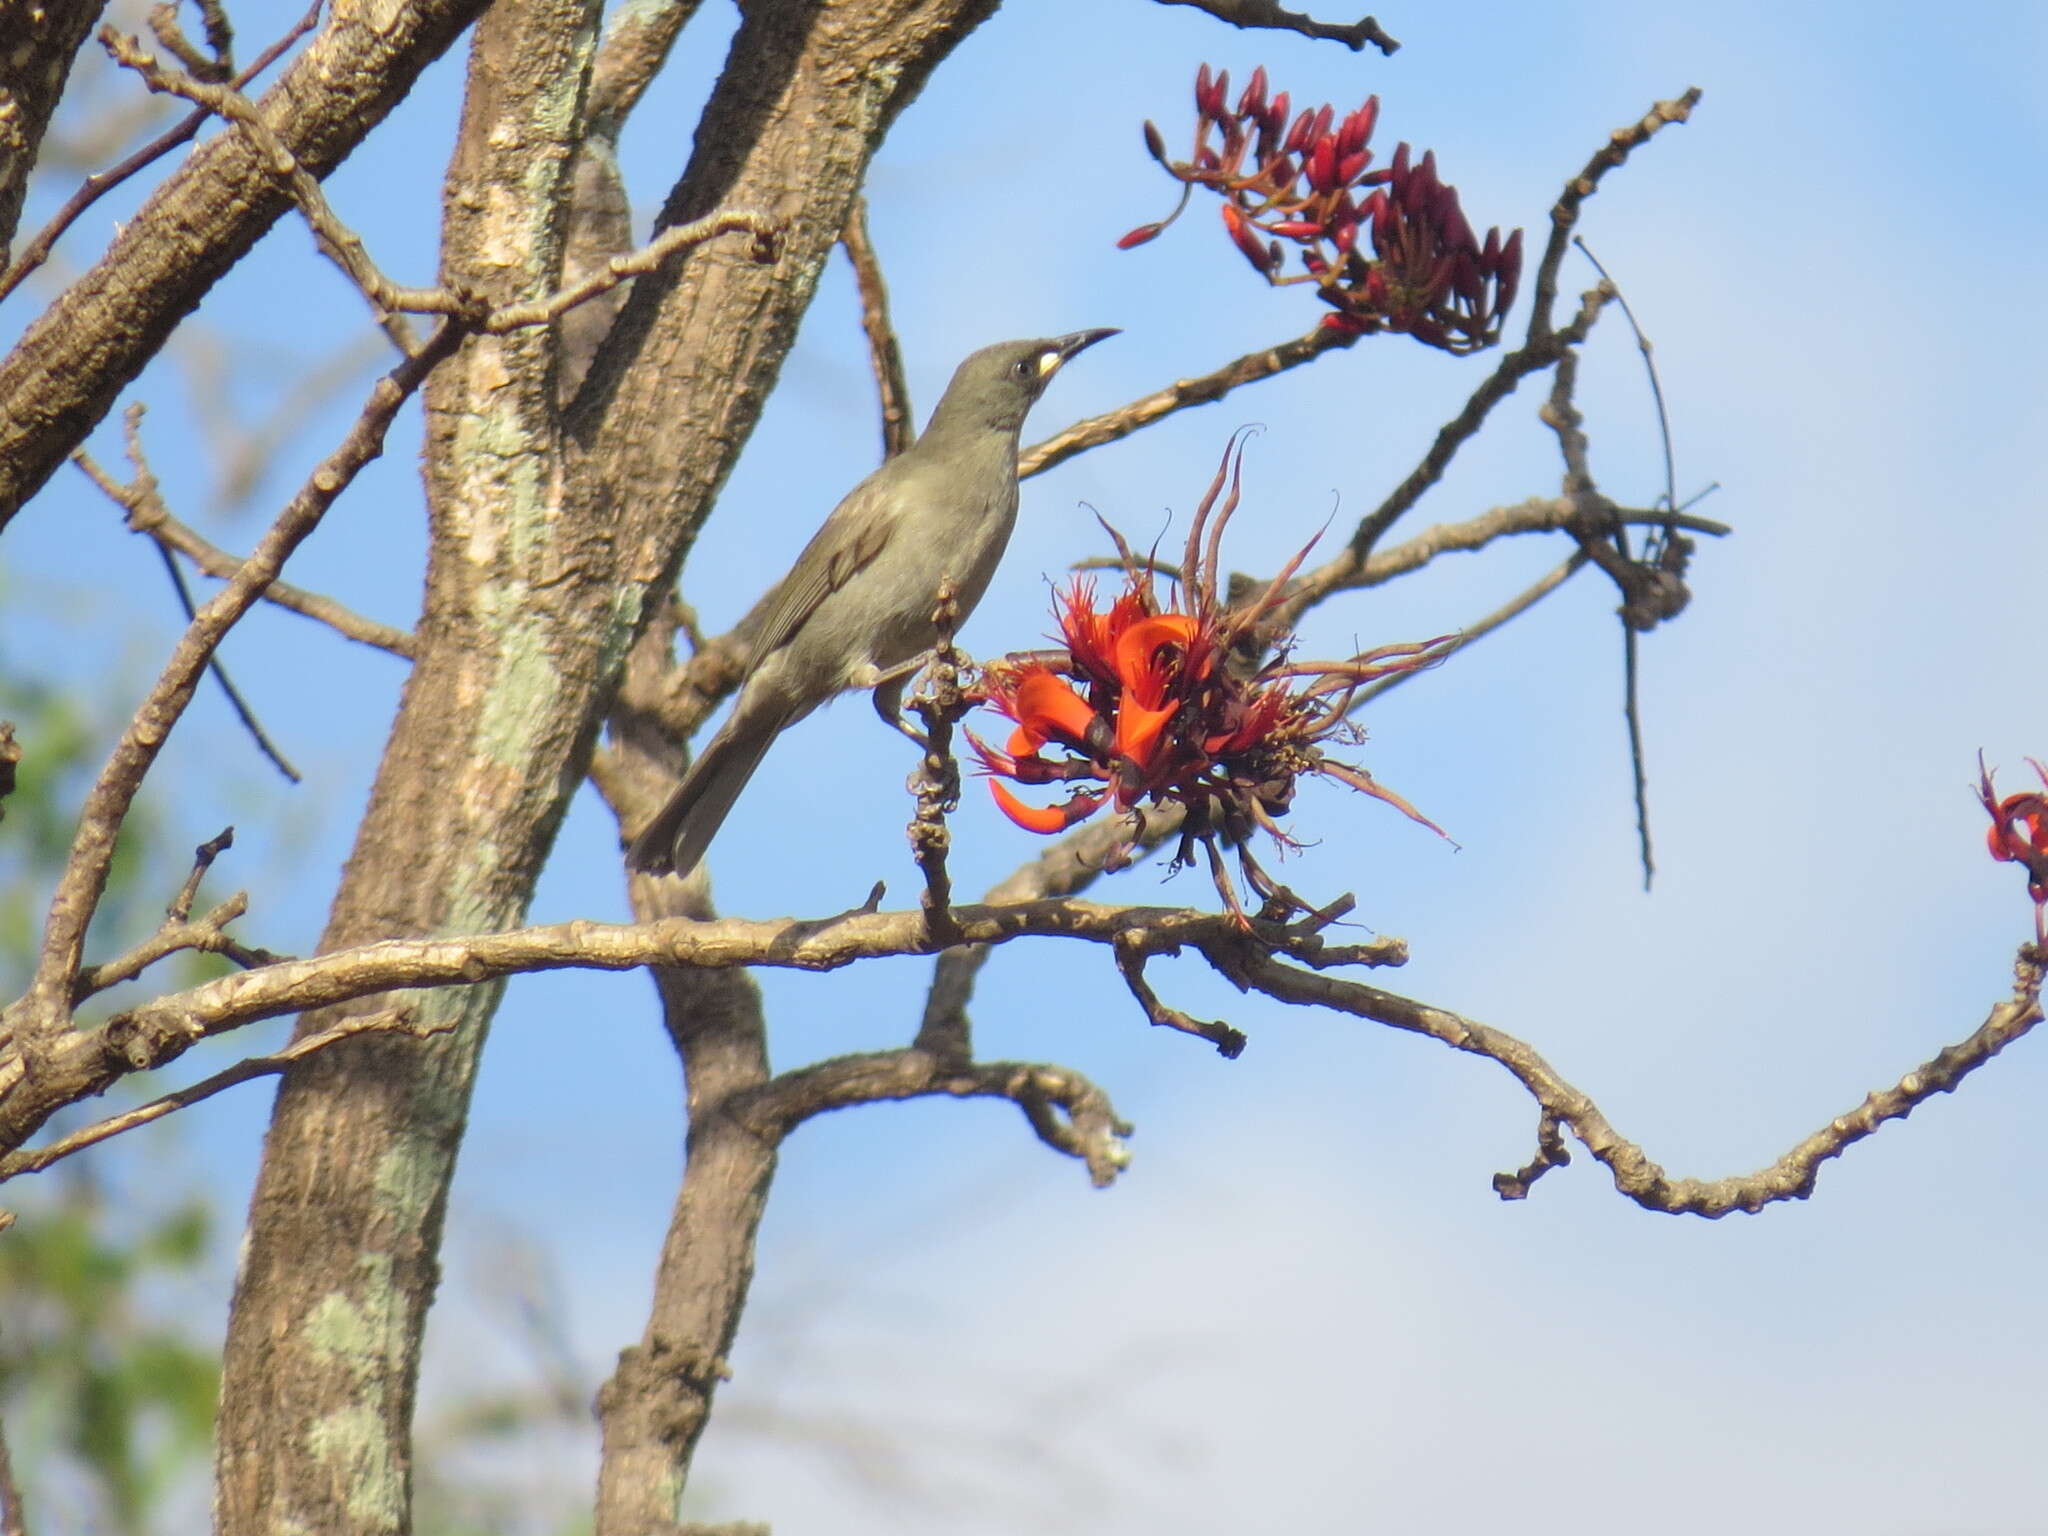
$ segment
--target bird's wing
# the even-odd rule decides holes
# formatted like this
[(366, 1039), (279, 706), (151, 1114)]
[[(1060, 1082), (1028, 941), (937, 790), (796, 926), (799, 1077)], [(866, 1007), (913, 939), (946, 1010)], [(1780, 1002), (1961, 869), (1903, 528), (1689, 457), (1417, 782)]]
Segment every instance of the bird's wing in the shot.
[(756, 665), (795, 634), (827, 596), (836, 591), (881, 553), (897, 520), (887, 488), (872, 479), (849, 494), (812, 539), (766, 605), (767, 617), (754, 638), (753, 653)]

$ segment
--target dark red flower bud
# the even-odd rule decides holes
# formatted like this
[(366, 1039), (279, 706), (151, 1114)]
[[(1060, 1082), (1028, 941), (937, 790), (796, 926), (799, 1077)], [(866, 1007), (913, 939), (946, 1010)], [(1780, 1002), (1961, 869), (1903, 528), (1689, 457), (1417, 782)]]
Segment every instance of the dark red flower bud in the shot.
[(1279, 221), (1267, 226), (1269, 233), (1287, 239), (1314, 239), (1322, 233), (1323, 225), (1313, 220), (1296, 219)]
[(1264, 125), (1271, 134), (1278, 135), (1288, 126), (1291, 102), (1288, 92), (1282, 91), (1273, 97), (1264, 114), (1262, 120)]
[(1446, 243), (1462, 251), (1476, 251), (1477, 244), (1454, 191), (1445, 187), (1443, 196), (1439, 199), (1438, 216)]
[(1223, 221), (1234, 242), (1252, 265), (1262, 273), (1270, 273), (1277, 260), (1277, 254), (1270, 254), (1235, 204), (1225, 202), (1221, 209)]
[(1484, 284), (1476, 268), (1476, 264), (1470, 252), (1461, 250), (1454, 259), (1452, 270), (1452, 288), (1461, 300), (1476, 310), (1481, 306), (1484, 296)]
[(1161, 133), (1154, 123), (1147, 119), (1144, 125), (1143, 134), (1145, 146), (1153, 158), (1164, 166), (1170, 166), (1166, 149)]
[(1195, 104), (1198, 117), (1205, 117), (1209, 115), (1209, 103), (1213, 78), (1210, 68), (1205, 61), (1199, 66), (1195, 87)]
[(1268, 80), (1266, 71), (1262, 65), (1257, 67), (1237, 105), (1237, 112), (1240, 117), (1261, 116), (1266, 105)]
[(1376, 247), (1384, 248), (1391, 236), (1393, 225), (1392, 209), (1387, 193), (1384, 189), (1375, 189), (1360, 203), (1358, 212), (1360, 219), (1371, 222)]
[(1311, 130), (1311, 138), (1319, 140), (1328, 136), (1334, 115), (1334, 110), (1330, 105), (1326, 104), (1317, 111)]
[(1156, 222), (1141, 225), (1129, 231), (1117, 240), (1116, 247), (1121, 250), (1127, 250), (1148, 242), (1157, 237), (1165, 227), (1164, 222)]
[(1500, 251), (1500, 238), (1498, 228), (1493, 226), (1489, 231), (1481, 250), (1480, 263), (1480, 270), (1490, 276), (1497, 270)]
[(1210, 97), (1210, 115), (1220, 121), (1228, 115), (1226, 103), (1229, 84), (1229, 74), (1226, 69), (1217, 73), (1211, 88)]
[(1363, 171), (1370, 158), (1369, 151), (1360, 150), (1354, 153), (1342, 156), (1338, 161), (1336, 169), (1336, 179), (1338, 185), (1350, 185)]
[(1389, 169), (1389, 176), (1395, 198), (1402, 197), (1409, 177), (1410, 165), (1410, 146), (1405, 140), (1398, 144)]
[(1305, 150), (1309, 143), (1315, 115), (1312, 111), (1304, 110), (1295, 120), (1282, 146), (1281, 154), (1296, 154)]
[(1337, 186), (1334, 142), (1327, 137), (1318, 137), (1305, 159), (1304, 171), (1312, 188), (1319, 192), (1327, 192)]
[(1328, 262), (1314, 250), (1304, 250), (1303, 255), (1303, 262), (1305, 269), (1319, 277), (1328, 271)]
[(1511, 308), (1517, 293), (1522, 266), (1523, 247), (1522, 230), (1517, 228), (1508, 238), (1502, 248), (1497, 268), (1498, 295), (1496, 305), (1496, 314), (1504, 314)]

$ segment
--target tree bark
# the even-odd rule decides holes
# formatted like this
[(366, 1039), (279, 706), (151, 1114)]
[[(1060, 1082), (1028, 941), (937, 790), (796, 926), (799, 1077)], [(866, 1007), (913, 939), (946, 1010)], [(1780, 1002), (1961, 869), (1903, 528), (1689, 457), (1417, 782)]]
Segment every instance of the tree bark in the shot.
[[(784, 223), (781, 264), (761, 265), (738, 240), (690, 251), (638, 283), (555, 441), (545, 415), (555, 360), (542, 334), (472, 346), (430, 396), (429, 487), (435, 528), (419, 655), (323, 943), (505, 927), (519, 922), (653, 589), (672, 578), (761, 409), (876, 143), (940, 58), (994, 7), (994, 0), (905, 0), (849, 5), (763, 0), (749, 6), (664, 224), (720, 207), (763, 207)], [(498, 987), (424, 996), (421, 1014), (458, 1027), (420, 1047), (341, 1049), (293, 1069), (281, 1088), (253, 1206), (226, 1349), (217, 1477), (220, 1531), (398, 1532), (410, 1528), (409, 1422), (445, 1204), (478, 1054)], [(564, 36), (570, 6), (557, 0), (553, 33), (523, 10), (492, 11), (474, 45), (471, 97), (448, 202), (451, 278), (488, 259), (489, 180), (461, 174), (498, 83), (530, 68), (581, 78), (534, 38)], [(651, 1380), (687, 1359), (716, 1358), (736, 1326), (743, 1279), (709, 1319), (663, 1332), (684, 1354), (660, 1357)], [(499, 196), (565, 202), (565, 156), (536, 165), (532, 143), (508, 158)], [(627, 1483), (675, 1489), (693, 1430), (667, 1440), (668, 1474), (637, 1461)], [(756, 1210), (705, 1212), (721, 1230), (759, 1218)], [(301, 1033), (333, 1022), (309, 1015)]]
[[(564, 774), (588, 747), (588, 701), (602, 681), (606, 566), (585, 561), (584, 531), (555, 517), (551, 330), (541, 327), (472, 340), (428, 383), (426, 477), (432, 536), (418, 656), (322, 947), (331, 949), (377, 937), (493, 928), (521, 916), (568, 799)], [(455, 1030), (415, 1051), (362, 1050), (310, 1062), (284, 1079), (265, 1151), (227, 1340), (218, 1435), (216, 1519), (223, 1534), (297, 1528), (324, 1532), (398, 1532), (410, 1527), (410, 1427), (424, 1317), (435, 1287), (445, 1202), (485, 1029), (500, 987), (426, 994), (420, 1013)], [(563, 190), (595, 31), (597, 0), (532, 0), (488, 12), (475, 37), (461, 127), (444, 197), (442, 283), (501, 304), (543, 296), (559, 279)], [(333, 1025), (340, 1010), (304, 1015), (300, 1035)]]
[(0, 4), (0, 269), (8, 263), (28, 184), (51, 116), (64, 89), (79, 50), (105, 5), (105, 0), (77, 0), (71, 5), (47, 6), (16, 0), (11, 4)]

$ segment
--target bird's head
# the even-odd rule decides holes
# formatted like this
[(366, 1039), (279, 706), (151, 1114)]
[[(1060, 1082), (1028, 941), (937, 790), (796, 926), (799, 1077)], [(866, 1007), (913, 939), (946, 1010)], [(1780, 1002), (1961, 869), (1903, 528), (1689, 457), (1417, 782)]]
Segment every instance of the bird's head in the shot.
[(946, 429), (1019, 431), (1028, 411), (1066, 361), (1092, 344), (1119, 333), (1115, 328), (1093, 328), (1056, 337), (998, 343), (972, 353), (959, 366), (932, 417), (926, 433)]

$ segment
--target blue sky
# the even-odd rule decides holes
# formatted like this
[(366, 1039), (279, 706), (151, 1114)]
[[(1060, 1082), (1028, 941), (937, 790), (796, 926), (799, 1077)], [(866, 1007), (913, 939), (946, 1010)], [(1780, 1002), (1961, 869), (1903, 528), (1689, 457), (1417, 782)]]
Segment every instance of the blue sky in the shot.
[[(1660, 880), (1646, 897), (1635, 868), (1612, 591), (1590, 577), (1371, 713), (1364, 762), (1450, 829), (1460, 850), (1333, 787), (1303, 794), (1295, 825), (1321, 842), (1285, 873), (1415, 949), (1391, 984), (1529, 1039), (1676, 1175), (1750, 1170), (1982, 1021), (2029, 926), (2018, 873), (1985, 860), (1971, 783), (1980, 746), (2019, 788), (2023, 754), (2048, 755), (2039, 591), (2048, 553), (2042, 482), (2043, 11), (2027, 6), (1436, 6), (1378, 13), (1407, 46), (1392, 59), (1227, 27), (1183, 7), (1048, 3), (1000, 12), (942, 69), (874, 164), (869, 195), (920, 412), (964, 351), (999, 338), (1121, 325), (1058, 381), (1032, 421), (1039, 433), (1306, 327), (1303, 297), (1261, 289), (1200, 207), (1158, 243), (1119, 256), (1112, 239), (1172, 204), (1137, 124), (1183, 139), (1195, 65), (1266, 66), (1297, 101), (1383, 99), (1378, 145), (1433, 146), (1475, 225), (1543, 227), (1556, 190), (1613, 128), (1696, 83), (1703, 104), (1606, 182), (1581, 227), (1655, 340), (1685, 493), (1718, 481), (1705, 511), (1739, 530), (1697, 556), (1692, 610), (1642, 644), (1644, 716)], [(701, 1463), (703, 1512), (801, 1531), (1424, 1529), (2041, 1531), (2043, 1194), (2031, 1168), (2047, 1075), (2034, 1040), (1826, 1170), (1812, 1202), (1712, 1224), (1643, 1214), (1584, 1159), (1505, 1207), (1487, 1178), (1529, 1156), (1534, 1110), (1497, 1068), (1367, 1026), (1237, 997), (1186, 962), (1159, 969), (1163, 991), (1252, 1035), (1239, 1062), (1142, 1025), (1103, 956), (1042, 944), (997, 955), (975, 1008), (982, 1053), (1061, 1060), (1091, 1074), (1139, 1126), (1130, 1174), (1103, 1194), (999, 1105), (872, 1109), (806, 1127), (785, 1153), (748, 1326)], [(644, 978), (554, 974), (512, 986), (483, 1066), (429, 1358), (429, 1395), (526, 1368), (504, 1316), (506, 1234), (548, 1253), (588, 1387), (639, 1331), (679, 1150), (678, 1089)], [(1258, 421), (1233, 548), (1264, 569), (1331, 517), (1344, 529), (1405, 473), (1484, 368), (1382, 337), (1031, 481), (1012, 552), (964, 641), (984, 653), (1034, 642), (1051, 577), (1100, 546), (1093, 511), (1146, 538), (1193, 506), (1231, 427)], [(277, 790), (208, 694), (171, 743), (153, 801), (183, 841), (239, 827), (217, 882), (252, 890), (251, 941), (298, 950), (314, 941), (401, 682), (399, 667), (286, 615), (259, 614), (230, 642), (228, 661), (310, 783)], [(772, 754), (711, 857), (722, 906), (753, 916), (845, 908), (879, 875), (906, 897), (904, 751), (855, 700), (812, 717)], [(714, 626), (740, 613), (875, 456), (875, 417), (849, 280), (836, 262), (684, 584)], [(0, 649), (12, 667), (140, 683), (176, 629), (153, 555), (68, 471), (7, 535)], [(200, 311), (248, 359), (230, 398), (252, 411), (366, 326), (364, 310), (287, 223)], [(460, 73), (450, 60), (334, 180), (331, 194), (394, 276), (425, 281)], [(421, 541), (413, 423), (288, 572), (394, 624), (413, 619)], [(1315, 616), (1311, 651), (1442, 633), (1490, 609), (1565, 552), (1531, 545), (1460, 558)], [(834, 977), (764, 976), (779, 1064), (907, 1039), (929, 966), (904, 960)], [(1663, 478), (1638, 354), (1616, 315), (1587, 350), (1581, 393), (1602, 488), (1646, 504)], [(1411, 529), (1556, 489), (1557, 458), (1525, 390), (1409, 520)], [(638, 206), (658, 204), (732, 22), (711, 4), (628, 136)], [(268, 1102), (260, 1086), (216, 1102), (136, 1155), (178, 1158), (240, 1209)], [(585, 795), (536, 898), (536, 920), (625, 915), (609, 818)], [(168, 494), (203, 522), (211, 485), (176, 356), (135, 385)], [(973, 891), (1038, 850), (971, 789), (956, 824), (956, 879)], [(246, 514), (207, 526), (238, 547), (341, 430), (352, 405), (322, 415)], [(777, 807), (818, 797), (822, 770), (841, 806), (830, 842), (773, 843)], [(1099, 894), (1206, 903), (1206, 882), (1136, 869)], [(588, 1434), (520, 1474), (574, 1492), (594, 1450)], [(246, 6), (243, 36), (281, 28), (284, 7)]]

